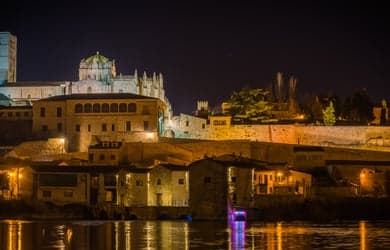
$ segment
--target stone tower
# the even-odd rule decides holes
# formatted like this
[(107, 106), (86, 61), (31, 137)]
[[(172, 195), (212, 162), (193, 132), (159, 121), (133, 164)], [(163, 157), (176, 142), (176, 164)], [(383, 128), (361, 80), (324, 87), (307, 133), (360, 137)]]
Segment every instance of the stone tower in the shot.
[(9, 82), (16, 82), (16, 68), (17, 56), (16, 58), (17, 52), (17, 38), (8, 32), (0, 32), (0, 85)]

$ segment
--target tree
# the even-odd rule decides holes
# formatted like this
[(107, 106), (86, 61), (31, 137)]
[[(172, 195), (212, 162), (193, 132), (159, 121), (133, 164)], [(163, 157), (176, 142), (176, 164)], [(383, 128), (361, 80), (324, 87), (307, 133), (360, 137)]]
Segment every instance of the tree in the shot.
[(335, 110), (333, 106), (333, 102), (331, 101), (330, 100), (329, 106), (322, 110), (323, 116), (323, 120), (325, 125), (328, 126), (333, 126), (335, 124), (336, 120), (335, 114)]
[(362, 89), (357, 91), (351, 96), (346, 98), (344, 105), (344, 117), (348, 120), (357, 123), (366, 124), (370, 121), (372, 121), (374, 117), (373, 114), (373, 104), (370, 99), (370, 98), (367, 93), (366, 89)]
[(381, 102), (381, 107), (382, 105), (381, 112), (380, 121), (380, 125), (382, 125), (382, 126), (386, 124), (386, 120), (387, 106), (386, 100), (383, 99)]
[(260, 121), (269, 118), (269, 114), (268, 113), (272, 108), (266, 100), (266, 99), (270, 92), (258, 88), (254, 88), (244, 87), (243, 89), (237, 92), (233, 92), (228, 103), (230, 107), (229, 109), (229, 113), (235, 121), (248, 122), (250, 123)]

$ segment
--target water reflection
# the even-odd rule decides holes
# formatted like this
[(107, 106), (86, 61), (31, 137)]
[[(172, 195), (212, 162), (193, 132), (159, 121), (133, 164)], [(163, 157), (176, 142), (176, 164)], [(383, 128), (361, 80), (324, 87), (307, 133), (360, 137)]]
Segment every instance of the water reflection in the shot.
[(14, 220), (0, 221), (0, 249), (10, 250), (27, 249), (68, 249), (103, 250), (114, 249), (118, 250), (141, 249), (230, 249), (234, 250), (243, 249), (267, 249), (271, 250), (290, 249), (321, 249), (326, 248), (341, 249), (370, 249), (375, 248), (390, 249), (390, 221), (356, 221), (318, 224), (306, 222), (248, 223), (241, 221), (236, 221), (229, 225), (217, 222), (155, 221), (77, 221), (55, 222), (33, 222)]

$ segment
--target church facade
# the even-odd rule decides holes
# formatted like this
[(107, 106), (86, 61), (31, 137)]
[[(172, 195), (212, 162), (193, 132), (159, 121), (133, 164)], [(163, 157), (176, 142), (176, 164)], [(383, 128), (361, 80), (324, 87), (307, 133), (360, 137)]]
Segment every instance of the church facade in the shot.
[(116, 93), (127, 93), (157, 98), (161, 100), (167, 107), (166, 117), (170, 119), (172, 113), (170, 104), (165, 94), (162, 73), (149, 75), (144, 72), (139, 76), (136, 69), (133, 75), (124, 75), (116, 73), (115, 60), (111, 60), (97, 52), (96, 54), (87, 58), (83, 58), (80, 62), (79, 69), (79, 77), (78, 81), (33, 82), (7, 82), (0, 85), (0, 93), (11, 99), (11, 105), (17, 106), (26, 105), (32, 105), (32, 101), (34, 101), (55, 96), (77, 94), (92, 94), (103, 93), (107, 94)]

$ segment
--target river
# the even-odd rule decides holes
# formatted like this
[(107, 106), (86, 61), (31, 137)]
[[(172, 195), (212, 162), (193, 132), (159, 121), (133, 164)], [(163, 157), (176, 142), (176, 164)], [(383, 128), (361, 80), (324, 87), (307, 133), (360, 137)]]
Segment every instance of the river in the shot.
[(390, 249), (390, 221), (346, 221), (330, 223), (317, 223), (300, 221), (294, 222), (235, 222), (231, 225), (220, 222), (155, 221), (41, 221), (1, 220), (0, 225), (0, 249), (5, 250), (53, 249), (102, 250), (115, 249), (119, 250), (126, 249), (241, 249), (271, 249), (275, 250), (284, 249)]

